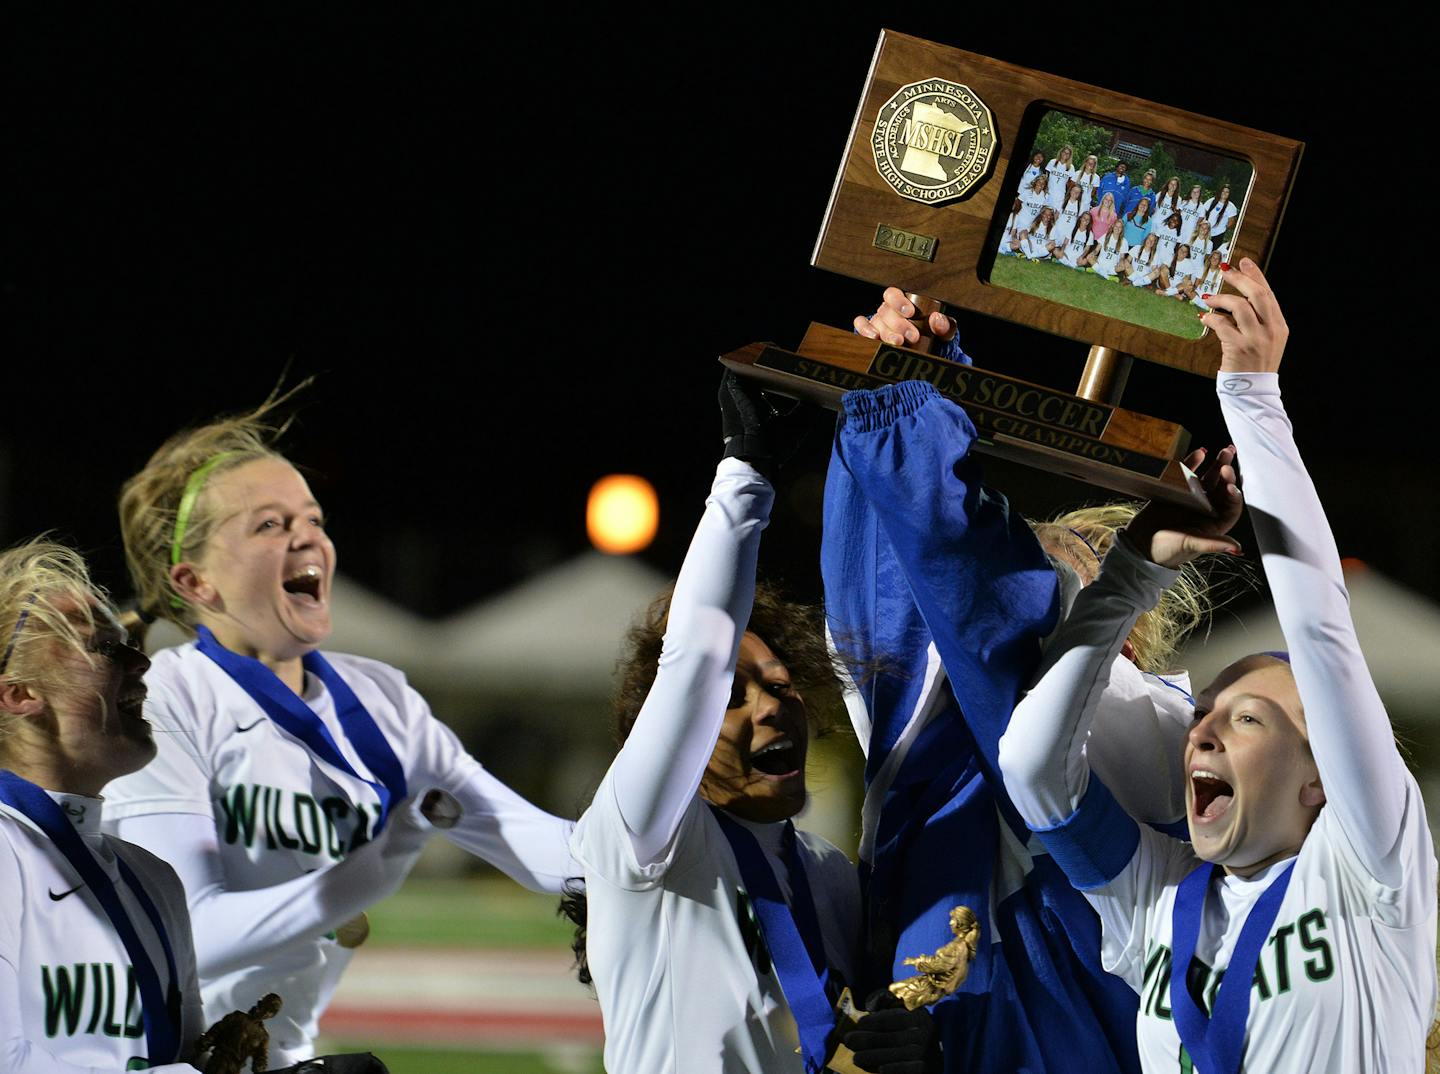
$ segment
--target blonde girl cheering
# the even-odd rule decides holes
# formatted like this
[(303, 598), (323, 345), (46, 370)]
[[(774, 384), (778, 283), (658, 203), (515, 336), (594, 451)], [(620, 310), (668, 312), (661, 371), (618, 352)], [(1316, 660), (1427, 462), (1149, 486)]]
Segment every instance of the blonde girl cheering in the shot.
[(309, 1058), (319, 1016), (365, 927), (354, 916), (398, 885), (415, 857), (399, 847), (392, 859), (378, 860), (367, 844), (389, 842), (392, 816), (409, 796), (439, 803), (429, 816), (461, 847), (498, 867), (532, 890), (556, 892), (579, 871), (567, 853), (571, 824), (531, 806), (480, 766), (397, 670), (374, 660), (318, 652), (331, 630), (336, 551), (315, 496), (294, 466), (275, 448), (268, 403), (253, 413), (180, 433), (163, 444), (121, 492), (121, 529), (140, 608), (195, 635), (192, 642), (158, 653), (148, 674), (147, 716), (158, 729), (159, 756), (146, 769), (111, 785), (107, 820), (120, 835), (166, 856), (186, 881), (203, 999), (211, 1016), (251, 1006), (265, 990), (279, 991), (286, 1005), (268, 1025), (277, 1050), (292, 1061)]
[(1387, 1074), (1420, 1070), (1436, 1001), (1436, 861), (1420, 792), (1397, 747), (1392, 727), (1359, 648), (1335, 540), (1294, 440), (1277, 378), (1289, 329), (1264, 274), (1247, 258), (1225, 278), (1238, 293), (1212, 294), (1202, 321), (1222, 342), (1216, 392), (1245, 469), (1245, 499), (1254, 515), (1262, 562), (1289, 651), (1256, 654), (1234, 663), (1197, 696), (1185, 757), (1189, 843), (1135, 825), (1088, 770), (1083, 757), (1099, 683), (1136, 616), (1175, 578), (1174, 569), (1200, 553), (1237, 548), (1226, 535), (1242, 502), (1226, 450), (1203, 480), (1216, 514), (1209, 518), (1152, 505), (1133, 521), (1052, 641), (1041, 680), (1016, 709), (1001, 746), (1000, 763), (1016, 807), (1102, 918), (1104, 963), (1139, 993), (1138, 1039), (1144, 1071), (1233, 1074), (1240, 1069), (1278, 1074)]

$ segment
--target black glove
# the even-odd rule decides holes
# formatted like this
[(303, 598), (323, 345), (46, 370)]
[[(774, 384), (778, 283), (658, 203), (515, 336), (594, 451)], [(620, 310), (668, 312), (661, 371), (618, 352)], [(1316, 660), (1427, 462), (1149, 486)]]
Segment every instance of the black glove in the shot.
[(797, 402), (781, 413), (754, 380), (740, 377), (728, 369), (723, 373), (718, 395), (724, 442), (723, 457), (738, 457), (748, 462), (768, 477), (793, 454), (803, 436), (812, 410)]
[(910, 1011), (886, 989), (880, 989), (867, 998), (866, 1008), (871, 1012), (842, 1037), (843, 1043), (854, 1052), (855, 1065), (873, 1074), (940, 1074), (943, 1065), (932, 1016), (925, 1007)]
[(270, 1071), (269, 1074), (389, 1074), (388, 1067), (379, 1059), (371, 1053), (350, 1053), (316, 1057), (282, 1069)]

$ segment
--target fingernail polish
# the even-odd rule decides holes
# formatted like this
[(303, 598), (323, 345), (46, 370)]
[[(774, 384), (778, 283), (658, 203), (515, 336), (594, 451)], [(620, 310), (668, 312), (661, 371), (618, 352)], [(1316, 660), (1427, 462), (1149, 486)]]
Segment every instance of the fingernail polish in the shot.
[(1221, 267), (1223, 271), (1229, 271), (1230, 267), (1229, 263), (1222, 262), (1220, 267)]

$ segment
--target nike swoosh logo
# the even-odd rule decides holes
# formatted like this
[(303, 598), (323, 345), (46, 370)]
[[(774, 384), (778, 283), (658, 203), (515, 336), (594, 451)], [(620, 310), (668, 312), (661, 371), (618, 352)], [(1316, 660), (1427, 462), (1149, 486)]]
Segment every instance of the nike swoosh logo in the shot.
[(79, 890), (85, 886), (83, 883), (71, 889), (60, 894), (56, 894), (53, 890), (48, 892), (49, 896), (52, 901), (59, 901)]
[(251, 724), (243, 727), (237, 725), (236, 730), (237, 733), (245, 733), (257, 726), (265, 720), (261, 717)]

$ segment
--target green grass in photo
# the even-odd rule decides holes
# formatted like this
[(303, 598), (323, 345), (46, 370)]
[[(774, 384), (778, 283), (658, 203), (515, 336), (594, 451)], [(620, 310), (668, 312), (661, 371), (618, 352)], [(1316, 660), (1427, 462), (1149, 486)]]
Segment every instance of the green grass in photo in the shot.
[(378, 945), (507, 948), (550, 948), (567, 953), (574, 926), (556, 916), (557, 896), (529, 893), (507, 878), (465, 878), (447, 879), (410, 877), (399, 892), (368, 910), (372, 930), (370, 942)]
[(1196, 315), (1199, 311), (1192, 303), (1162, 296), (1147, 289), (1133, 287), (1051, 261), (1033, 262), (1021, 257), (996, 257), (990, 278), (991, 284), (1185, 338), (1199, 338), (1204, 331)]

